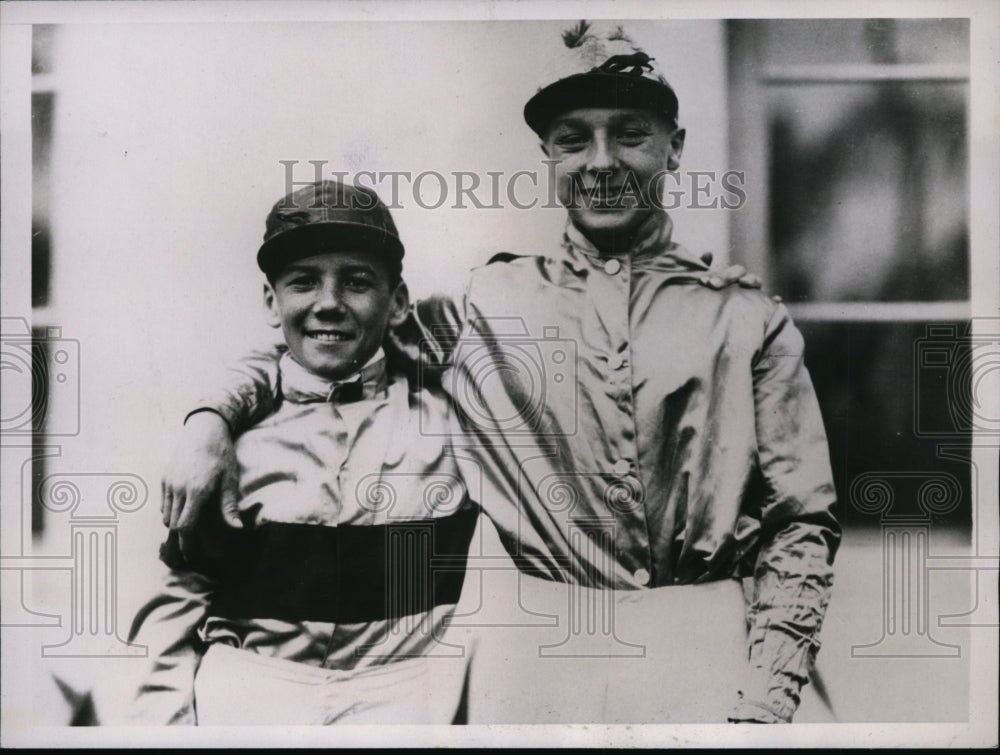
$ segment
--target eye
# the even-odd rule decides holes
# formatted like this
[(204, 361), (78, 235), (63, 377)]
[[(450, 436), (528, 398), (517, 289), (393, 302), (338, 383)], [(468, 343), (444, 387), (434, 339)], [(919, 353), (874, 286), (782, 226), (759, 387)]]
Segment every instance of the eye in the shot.
[(305, 275), (296, 275), (284, 281), (284, 287), (296, 291), (305, 291), (313, 288), (316, 284), (316, 280), (313, 276)]
[(582, 150), (586, 145), (588, 141), (587, 137), (583, 134), (575, 132), (568, 132), (557, 135), (554, 141), (555, 145), (562, 151), (567, 152), (574, 152)]
[(618, 138), (624, 144), (633, 146), (641, 143), (650, 135), (649, 131), (640, 127), (625, 127), (619, 133)]
[(345, 285), (348, 289), (359, 292), (371, 290), (375, 285), (375, 281), (371, 276), (364, 274), (354, 274), (347, 277), (345, 281)]

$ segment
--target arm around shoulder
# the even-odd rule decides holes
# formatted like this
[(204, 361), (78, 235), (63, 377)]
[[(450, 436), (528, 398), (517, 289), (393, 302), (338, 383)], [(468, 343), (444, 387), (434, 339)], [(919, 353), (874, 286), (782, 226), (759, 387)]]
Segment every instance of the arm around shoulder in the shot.
[(387, 355), (406, 373), (436, 380), (451, 361), (453, 353), (464, 323), (464, 301), (460, 302), (449, 296), (432, 296), (416, 302), (411, 306), (405, 322), (389, 331), (386, 342)]
[(225, 369), (219, 377), (217, 382), (213, 380), (206, 391), (198, 399), (184, 420), (209, 410), (223, 418), (233, 433), (238, 434), (255, 424), (273, 410), (278, 382), (278, 362), (287, 349), (283, 344), (276, 344), (270, 347), (253, 351)]
[(225, 520), (233, 527), (241, 527), (237, 512), (238, 479), (233, 437), (250, 427), (274, 409), (279, 381), (278, 363), (284, 352), (284, 346), (276, 345), (272, 348), (252, 352), (225, 371), (213, 390), (197, 403), (188, 415), (162, 480), (161, 512), (164, 524), (172, 529), (183, 530), (189, 535), (183, 546), (189, 552), (200, 533), (196, 526), (204, 507), (212, 502), (221, 507)]

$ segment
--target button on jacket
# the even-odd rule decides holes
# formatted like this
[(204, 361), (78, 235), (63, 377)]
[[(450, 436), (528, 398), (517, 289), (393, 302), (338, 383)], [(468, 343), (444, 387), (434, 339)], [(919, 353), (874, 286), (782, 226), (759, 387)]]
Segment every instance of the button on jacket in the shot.
[[(841, 532), (832, 512), (835, 496), (824, 429), (814, 391), (803, 361), (803, 340), (784, 307), (762, 293), (733, 285), (718, 291), (701, 285), (707, 267), (672, 240), (668, 215), (650, 217), (630, 254), (605, 257), (570, 224), (560, 247), (541, 255), (503, 255), (473, 272), (463, 302), (436, 298), (417, 303), (409, 321), (396, 333), (395, 349), (419, 361), (424, 379), (439, 379), (456, 403), (455, 438), (470, 493), (490, 516), (521, 569), (539, 576), (597, 587), (648, 589), (754, 575), (749, 644), (753, 683), (742, 691), (743, 707), (766, 718), (789, 720), (813, 661), (832, 583), (832, 563)], [(268, 388), (261, 369), (248, 359), (225, 392), (202, 405), (215, 409), (235, 427), (242, 426)]]
[[(277, 365), (271, 360), (269, 382), (273, 387), (267, 415), (237, 439), (236, 452), (240, 475), (240, 509), (245, 527), (254, 531), (266, 525), (317, 525), (327, 531), (348, 527), (355, 533), (372, 531), (380, 525), (446, 517), (468, 507), (466, 493), (450, 449), (447, 400), (428, 391), (411, 391), (405, 376), (386, 376), (384, 357), (370, 364), (355, 381), (333, 385), (305, 371), (286, 353)], [(351, 669), (424, 655), (435, 647), (454, 610), (454, 602), (436, 605), (423, 613), (369, 621), (286, 620), (244, 611), (236, 617), (216, 611), (221, 584), (191, 570), (171, 569), (162, 591), (139, 611), (129, 636), (151, 647), (152, 668), (139, 693), (136, 717), (151, 723), (193, 723), (192, 693), (194, 674), (205, 643), (221, 642), (264, 655), (329, 669)], [(314, 553), (296, 552), (277, 567), (290, 578), (284, 589), (293, 594), (312, 572), (325, 568), (325, 543)], [(342, 567), (365, 577), (364, 564), (350, 563)], [(354, 549), (338, 558), (364, 559), (367, 555)]]

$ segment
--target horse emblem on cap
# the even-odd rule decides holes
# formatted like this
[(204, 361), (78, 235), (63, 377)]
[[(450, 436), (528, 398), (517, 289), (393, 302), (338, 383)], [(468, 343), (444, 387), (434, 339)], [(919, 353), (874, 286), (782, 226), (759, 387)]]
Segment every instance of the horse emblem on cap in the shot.
[(646, 71), (653, 72), (653, 67), (650, 62), (655, 59), (643, 52), (639, 51), (629, 55), (615, 55), (611, 57), (596, 69), (602, 72), (640, 76)]

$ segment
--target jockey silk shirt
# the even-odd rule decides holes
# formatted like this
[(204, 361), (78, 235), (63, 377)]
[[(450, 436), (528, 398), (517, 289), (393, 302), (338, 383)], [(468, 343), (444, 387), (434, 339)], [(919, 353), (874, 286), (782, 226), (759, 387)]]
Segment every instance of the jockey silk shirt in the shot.
[[(462, 301), (435, 297), (419, 302), (388, 344), (391, 356), (416, 364), (417, 379), (440, 385), (453, 399), (452, 441), (471, 499), (482, 505), (520, 569), (535, 576), (592, 587), (633, 590), (697, 584), (752, 575), (753, 597), (748, 609), (751, 682), (741, 690), (741, 706), (768, 720), (790, 720), (814, 659), (833, 580), (832, 564), (840, 536), (826, 437), (816, 397), (803, 360), (803, 340), (784, 306), (759, 291), (731, 285), (718, 291), (702, 284), (708, 267), (671, 239), (672, 223), (664, 212), (648, 218), (628, 254), (603, 255), (570, 223), (560, 245), (544, 254), (502, 254), (473, 271)], [(268, 409), (270, 353), (244, 359), (228, 387), (199, 405), (221, 413), (236, 433)]]
[[(234, 545), (255, 533), (270, 533), (252, 556), (232, 564), (235, 574), (222, 576), (215, 570), (185, 563), (171, 538), (160, 551), (170, 569), (158, 594), (138, 611), (129, 638), (150, 647), (150, 669), (139, 691), (134, 717), (149, 723), (195, 723), (194, 678), (203, 652), (215, 642), (269, 658), (330, 670), (362, 669), (420, 657), (438, 651), (458, 599), (468, 546), (477, 513), (468, 501), (447, 433), (449, 401), (428, 391), (412, 391), (405, 376), (388, 374), (382, 351), (354, 379), (333, 384), (306, 371), (286, 353), (266, 367), (271, 390), (268, 413), (237, 439), (235, 451), (239, 468), (239, 510), (245, 529), (234, 533), (223, 551), (234, 560)], [(432, 602), (412, 593), (425, 583), (418, 558), (442, 560), (453, 583)], [(429, 428), (437, 428), (430, 442), (420, 434)], [(393, 576), (393, 564), (407, 573)], [(391, 551), (394, 536), (401, 552)], [(434, 536), (426, 528), (438, 522)], [(397, 605), (384, 605), (395, 596)]]

